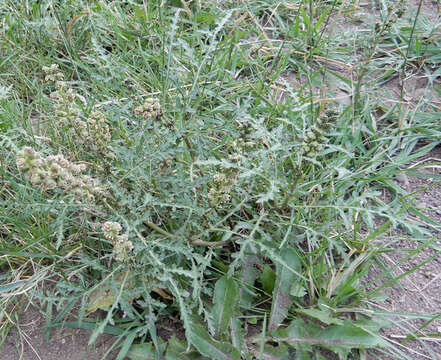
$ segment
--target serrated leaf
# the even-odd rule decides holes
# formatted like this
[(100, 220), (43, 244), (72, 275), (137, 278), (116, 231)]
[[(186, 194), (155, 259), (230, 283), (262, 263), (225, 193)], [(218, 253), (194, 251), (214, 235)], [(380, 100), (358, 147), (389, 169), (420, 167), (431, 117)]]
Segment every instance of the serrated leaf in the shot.
[(296, 319), (291, 321), (288, 327), (278, 329), (274, 332), (273, 333), (274, 337), (282, 338), (295, 337), (309, 337), (310, 335), (308, 331), (309, 330), (314, 329), (314, 326), (311, 327), (306, 325), (305, 321), (301, 319)]
[(279, 191), (279, 189), (274, 182), (271, 181), (271, 187), (269, 191), (267, 193), (259, 195), (259, 200), (258, 198), (257, 203), (262, 203), (262, 204), (270, 200), (273, 200), (275, 196)]
[(337, 353), (344, 358), (352, 348), (371, 348), (379, 346), (388, 346), (388, 343), (379, 336), (374, 333), (365, 330), (357, 326), (350, 321), (346, 321), (341, 325), (332, 325), (324, 329), (309, 323), (307, 327), (300, 319), (292, 322), (289, 328), (277, 330), (272, 338), (275, 341), (284, 342), (294, 346), (303, 345), (321, 345)]
[[(296, 274), (282, 265), (276, 263), (277, 272), (276, 273), (276, 281), (273, 293), (273, 298), (270, 319), (268, 327), (269, 331), (274, 331), (283, 321), (286, 317), (289, 309), (293, 301), (293, 297), (290, 292), (294, 282), (298, 281)], [(290, 267), (297, 272), (300, 272), (301, 266), (299, 259), (293, 250), (289, 248), (286, 248), (281, 251), (281, 257), (285, 263), (289, 264)]]
[(375, 318), (371, 319), (365, 319), (357, 320), (352, 322), (353, 325), (362, 329), (368, 332), (379, 333), (379, 332), (381, 328), (390, 327), (393, 323), (386, 317), (381, 317), (376, 316)]
[(218, 336), (226, 332), (229, 324), (230, 319), (235, 317), (239, 300), (239, 290), (237, 285), (233, 278), (229, 278), (226, 276), (222, 276), (216, 283), (214, 291), (212, 314), (215, 326), (215, 334)]
[(167, 343), (167, 348), (165, 356), (165, 360), (208, 360), (210, 359), (201, 355), (195, 350), (191, 351), (187, 351), (188, 347), (186, 341), (182, 340), (182, 341), (173, 336)]
[(329, 311), (314, 309), (297, 309), (296, 311), (305, 315), (315, 318), (328, 325), (334, 324), (338, 325), (342, 325), (343, 324), (343, 320), (336, 318), (332, 318)]
[(192, 324), (190, 334), (190, 341), (201, 354), (215, 360), (240, 360), (240, 352), (231, 345), (232, 344), (217, 341), (211, 338), (208, 332), (202, 325), (198, 324)]
[(264, 349), (262, 354), (260, 354), (260, 349), (256, 348), (252, 349), (253, 355), (254, 353), (255, 358), (259, 359), (260, 358), (267, 360), (290, 360), (294, 358), (292, 354), (290, 354), (288, 347), (284, 344), (280, 344), (277, 346), (273, 346), (266, 344), (265, 343)]
[(332, 325), (325, 329), (322, 329), (316, 336), (317, 339), (321, 344), (343, 356), (344, 356), (353, 348), (372, 348), (380, 346), (387, 347), (389, 344), (378, 335), (366, 331), (356, 326), (349, 321), (347, 321), (342, 325)]
[[(308, 324), (308, 327), (302, 319), (298, 319), (291, 321), (290, 325), (286, 328), (279, 329), (274, 332), (274, 339), (281, 342), (281, 339), (309, 339), (310, 335), (309, 331), (314, 329), (315, 324)], [(294, 342), (286, 341), (295, 347), (301, 352), (305, 352), (312, 351), (312, 346), (307, 342)]]

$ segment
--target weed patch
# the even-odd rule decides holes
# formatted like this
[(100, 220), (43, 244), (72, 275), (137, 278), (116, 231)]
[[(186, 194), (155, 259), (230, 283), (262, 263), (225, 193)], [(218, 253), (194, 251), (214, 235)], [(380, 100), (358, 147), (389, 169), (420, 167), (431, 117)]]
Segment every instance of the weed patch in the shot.
[[(411, 111), (402, 106), (404, 94), (388, 109), (375, 94), (379, 83), (396, 74), (403, 82), (417, 63), (428, 72), (432, 87), (437, 87), (440, 42), (434, 27), (421, 34), (419, 12), (412, 20), (406, 19), (404, 3), (381, 2), (378, 21), (349, 38), (327, 31), (343, 12), (347, 17), (361, 4), (333, 1), (277, 3), (270, 1), (244, 2), (155, 1), (27, 2), (19, 5), (7, 0), (0, 7), (3, 18), (0, 51), (5, 56), (0, 65), (0, 121), (1, 200), (0, 267), (8, 269), (0, 275), (0, 318), (9, 318), (8, 305), (20, 295), (38, 304), (47, 318), (47, 335), (74, 313), (77, 320), (67, 325), (92, 330), (90, 344), (102, 333), (116, 335), (117, 359), (193, 359), (260, 359), (323, 358), (325, 350), (345, 359), (364, 357), (366, 349), (382, 349), (392, 355), (403, 356), (401, 349), (381, 336), (380, 330), (392, 324), (370, 304), (382, 288), (367, 291), (361, 280), (385, 248), (376, 246), (375, 240), (400, 227), (427, 246), (432, 246), (433, 230), (408, 219), (414, 208), (407, 193), (392, 180), (411, 159), (424, 155), (440, 143), (439, 109), (428, 101)], [(159, 337), (162, 319), (180, 323), (186, 337)], [(328, 64), (351, 64), (352, 78), (330, 69)], [(350, 94), (350, 104), (332, 95), (327, 89), (336, 87)], [(390, 202), (381, 201), (385, 190), (390, 194)], [(10, 327), (1, 325), (4, 338)], [(90, 316), (100, 310), (103, 317)]]

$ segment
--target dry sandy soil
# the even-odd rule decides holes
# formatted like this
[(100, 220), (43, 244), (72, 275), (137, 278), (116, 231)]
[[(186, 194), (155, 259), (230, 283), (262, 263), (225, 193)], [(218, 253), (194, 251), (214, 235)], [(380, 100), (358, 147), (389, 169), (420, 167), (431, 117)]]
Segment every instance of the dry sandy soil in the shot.
[[(395, 182), (409, 193), (418, 191), (412, 201), (420, 211), (438, 225), (431, 224), (411, 215), (412, 220), (431, 229), (436, 236), (431, 245), (409, 258), (413, 251), (423, 244), (414, 239), (406, 230), (397, 229), (386, 241), (381, 238), (377, 240), (378, 246), (386, 246), (396, 250), (381, 254), (382, 264), (389, 269), (392, 277), (399, 276), (422, 264), (418, 269), (401, 278), (398, 283), (388, 287), (383, 292), (388, 296), (384, 302), (370, 303), (374, 308), (388, 312), (393, 312), (405, 314), (440, 314), (439, 318), (434, 320), (420, 332), (419, 330), (428, 319), (413, 319), (409, 316), (398, 316), (390, 317), (393, 326), (382, 331), (384, 336), (412, 359), (441, 359), (441, 339), (430, 339), (423, 334), (441, 334), (441, 258), (440, 254), (441, 248), (441, 148), (439, 145), (427, 155), (409, 164), (408, 168), (418, 168), (414, 176), (398, 177)], [(385, 273), (378, 267), (372, 267), (367, 279), (377, 286), (389, 281), (390, 277), (377, 278)], [(422, 339), (399, 344), (410, 331)], [(371, 359), (388, 359), (390, 358), (373, 352)], [(422, 175), (428, 177), (418, 177)]]
[[(19, 326), (12, 329), (9, 334), (0, 352), (0, 360), (99, 360), (104, 356), (114, 340), (112, 335), (102, 335), (93, 346), (88, 346), (90, 332), (85, 330), (66, 328), (55, 328), (51, 331), (51, 335), (48, 343), (45, 339), (46, 323), (44, 318), (35, 307), (30, 306), (20, 315)], [(104, 358), (111, 360), (115, 359), (117, 352), (113, 351)]]

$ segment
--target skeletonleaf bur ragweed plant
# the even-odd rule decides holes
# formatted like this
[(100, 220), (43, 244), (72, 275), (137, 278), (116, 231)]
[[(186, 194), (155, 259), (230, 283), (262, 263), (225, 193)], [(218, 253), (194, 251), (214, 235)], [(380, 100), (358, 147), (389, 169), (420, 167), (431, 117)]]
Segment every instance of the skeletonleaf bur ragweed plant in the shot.
[[(0, 51), (25, 54), (5, 77), (17, 95), (17, 119), (5, 131), (0, 123), (1, 200), (4, 207), (0, 237), (3, 261), (0, 266), (10, 270), (1, 283), (0, 309), (8, 309), (1, 300), (13, 293), (41, 300), (41, 309), (48, 309), (47, 328), (69, 317), (69, 310), (78, 309), (78, 322), (94, 328), (90, 342), (109, 329), (118, 334), (113, 348), (120, 348), (119, 358), (131, 357), (132, 341), (145, 357), (175, 359), (202, 357), (211, 359), (292, 358), (320, 358), (324, 347), (337, 353), (340, 359), (357, 358), (355, 350), (385, 345), (379, 333), (383, 316), (376, 311), (364, 311), (370, 295), (360, 280), (375, 256), (385, 251), (372, 239), (403, 223), (420, 240), (430, 239), (427, 230), (405, 220), (406, 209), (399, 191), (388, 191), (397, 201), (383, 202), (380, 191), (391, 186), (389, 180), (394, 171), (403, 169), (419, 139), (440, 136), (426, 118), (412, 117), (415, 122), (398, 142), (395, 135), (404, 132), (390, 119), (396, 111), (383, 111), (369, 94), (362, 102), (359, 95), (380, 72), (382, 81), (401, 68), (410, 71), (401, 57), (405, 51), (382, 51), (391, 45), (408, 44), (408, 54), (414, 56), (413, 41), (391, 33), (401, 24), (402, 11), (391, 1), (381, 1), (385, 20), (371, 30), (372, 36), (359, 36), (336, 43), (325, 28), (334, 22), (326, 18), (341, 12), (328, 2), (305, 2), (302, 6), (274, 6), (272, 1), (240, 2), (193, 2), (183, 11), (151, 1), (145, 10), (138, 2), (92, 2), (85, 13), (80, 1), (59, 2), (54, 9), (41, 0), (29, 11), (19, 5), (23, 20), (15, 17), (13, 0), (4, 9), (8, 19), (0, 37)], [(48, 21), (66, 28), (64, 41), (46, 46), (43, 40), (46, 26), (37, 25), (44, 15)], [(186, 339), (159, 339), (162, 319), (175, 319), (185, 330)], [(325, 93), (337, 76), (342, 92), (354, 92), (351, 108)], [(36, 61), (46, 61), (43, 54), (56, 54), (59, 65), (45, 66), (33, 79)], [(0, 119), (14, 110), (0, 85)], [(36, 130), (25, 127), (27, 119), (43, 121)], [(107, 312), (106, 317), (86, 317), (98, 308)], [(331, 63), (342, 71), (326, 71)], [(350, 69), (351, 79), (340, 81)], [(364, 73), (369, 75), (369, 83), (362, 83)], [(376, 121), (378, 110), (386, 114)], [(378, 219), (388, 220), (378, 228)], [(334, 101), (335, 108), (322, 105)]]

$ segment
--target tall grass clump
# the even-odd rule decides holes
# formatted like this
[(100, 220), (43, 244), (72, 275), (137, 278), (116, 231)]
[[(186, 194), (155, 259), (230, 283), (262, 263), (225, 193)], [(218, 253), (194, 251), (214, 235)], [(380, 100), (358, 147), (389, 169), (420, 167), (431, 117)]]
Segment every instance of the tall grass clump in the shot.
[[(378, 332), (388, 321), (366, 305), (367, 296), (360, 281), (377, 252), (371, 241), (391, 228), (406, 227), (423, 237), (429, 233), (406, 220), (406, 205), (391, 179), (421, 138), (434, 140), (440, 130), (424, 119), (398, 143), (393, 137), (398, 128), (386, 118), (373, 129), (360, 114), (373, 104), (362, 103), (362, 80), (380, 42), (398, 18), (386, 17), (361, 69), (354, 102), (349, 107), (323, 94), (326, 69), (316, 60), (332, 56), (332, 41), (324, 36), (329, 17), (338, 15), (338, 5), (327, 2), (278, 4), (267, 1), (236, 3), (103, 1), (31, 2), (20, 5), (7, 1), (0, 7), (4, 18), (0, 51), (9, 55), (1, 66), (11, 68), (3, 80), (9, 84), (2, 101), (1, 152), (1, 233), (2, 305), (0, 318), (6, 319), (25, 300), (33, 303), (46, 313), (48, 327), (67, 326), (92, 329), (90, 344), (102, 333), (115, 334), (119, 357), (169, 359), (258, 359), (321, 358), (327, 349), (342, 358), (354, 358), (368, 348), (385, 348), (400, 355)], [(167, 340), (158, 335), (162, 319), (176, 319), (176, 335)], [(285, 77), (290, 73), (302, 85), (297, 89)], [(386, 188), (393, 198), (388, 204), (380, 199)], [(355, 134), (354, 117), (363, 122)], [(429, 144), (418, 153), (428, 152), (436, 143)], [(24, 50), (27, 57), (11, 59)]]

